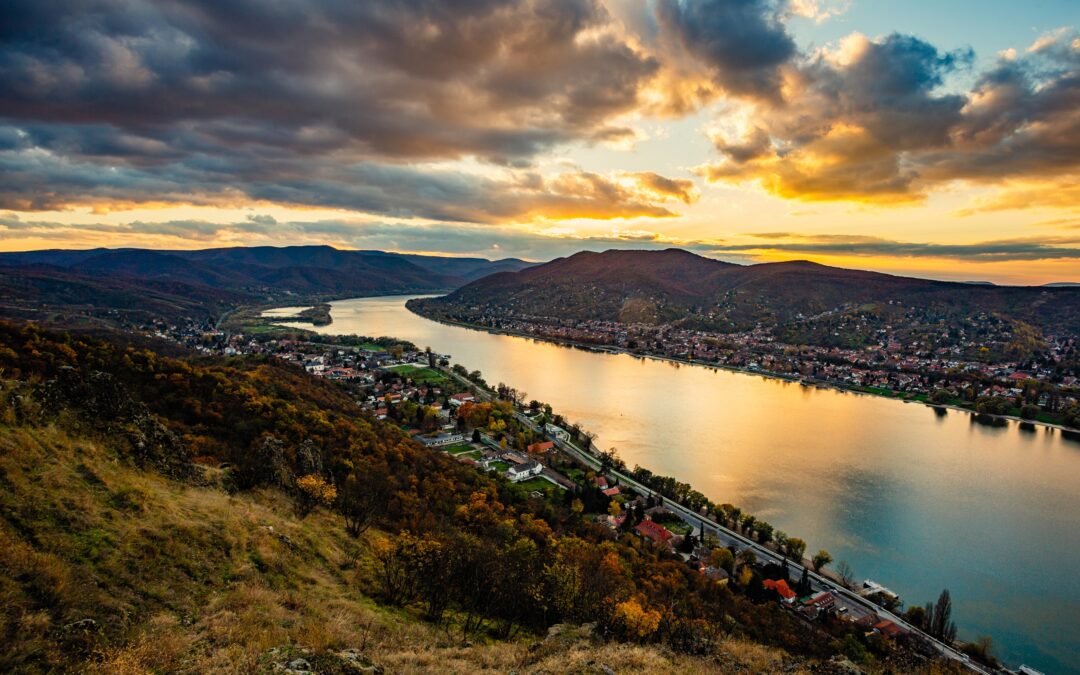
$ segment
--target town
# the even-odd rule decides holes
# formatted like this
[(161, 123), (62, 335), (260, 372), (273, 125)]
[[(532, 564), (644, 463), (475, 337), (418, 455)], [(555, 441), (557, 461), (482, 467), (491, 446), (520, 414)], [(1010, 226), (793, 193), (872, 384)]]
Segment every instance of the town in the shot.
[[(470, 325), (590, 348), (740, 370), (804, 382), (917, 401), (966, 408), (987, 416), (1004, 415), (1080, 429), (1080, 341), (1074, 336), (1046, 336), (1042, 343), (994, 315), (980, 314), (969, 318), (964, 327), (937, 327), (933, 317), (905, 317), (904, 329), (880, 321), (878, 316), (831, 312), (805, 319), (801, 329), (778, 330), (761, 326), (738, 333), (718, 333), (677, 327), (592, 320), (560, 320), (543, 317), (506, 315), (468, 317)], [(821, 336), (822, 324), (831, 330)], [(800, 339), (796, 342), (784, 341), (783, 337)], [(913, 332), (911, 325), (923, 327)]]

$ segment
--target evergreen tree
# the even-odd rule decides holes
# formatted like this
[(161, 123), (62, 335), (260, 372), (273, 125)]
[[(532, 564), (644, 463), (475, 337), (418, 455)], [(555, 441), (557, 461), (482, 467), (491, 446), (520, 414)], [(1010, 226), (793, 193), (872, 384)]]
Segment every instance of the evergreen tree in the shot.
[(804, 597), (810, 595), (812, 589), (808, 574), (808, 571), (804, 566), (800, 580), (797, 585), (796, 592), (799, 597)]

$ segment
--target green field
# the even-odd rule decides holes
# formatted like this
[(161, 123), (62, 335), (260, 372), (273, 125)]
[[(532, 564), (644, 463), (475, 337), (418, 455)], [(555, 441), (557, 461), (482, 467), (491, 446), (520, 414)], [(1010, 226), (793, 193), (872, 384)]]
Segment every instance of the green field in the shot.
[(555, 489), (557, 489), (555, 485), (545, 479), (536, 477), (529, 480), (514, 484), (527, 492), (535, 490), (547, 493)]
[(489, 468), (496, 471), (500, 473), (505, 472), (509, 468), (509, 464), (505, 462), (501, 461), (496, 461), (491, 464)]
[(400, 365), (390, 367), (387, 369), (405, 377), (411, 378), (414, 382), (428, 384), (440, 384), (446, 382), (447, 378), (441, 371), (427, 367), (423, 367), (410, 365)]
[(475, 451), (475, 448), (471, 444), (465, 443), (454, 445), (445, 448), (445, 451), (452, 455), (457, 455), (469, 452)]

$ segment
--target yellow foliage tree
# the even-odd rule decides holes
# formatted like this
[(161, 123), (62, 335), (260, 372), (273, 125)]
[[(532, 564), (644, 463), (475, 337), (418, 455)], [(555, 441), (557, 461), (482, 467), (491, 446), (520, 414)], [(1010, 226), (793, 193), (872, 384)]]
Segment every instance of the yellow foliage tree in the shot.
[(623, 632), (626, 638), (640, 641), (645, 640), (658, 630), (661, 618), (659, 611), (645, 609), (637, 599), (631, 599), (616, 605), (613, 617), (613, 624)]
[(296, 486), (298, 491), (300, 510), (302, 514), (308, 514), (318, 506), (330, 507), (337, 498), (337, 488), (318, 475), (308, 474), (297, 479)]

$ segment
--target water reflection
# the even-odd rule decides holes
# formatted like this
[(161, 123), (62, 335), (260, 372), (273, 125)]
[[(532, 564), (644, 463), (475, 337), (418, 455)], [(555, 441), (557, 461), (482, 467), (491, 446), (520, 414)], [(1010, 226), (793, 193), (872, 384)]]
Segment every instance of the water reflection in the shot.
[(735, 503), (791, 534), (848, 562), (860, 577), (881, 579), (915, 605), (934, 598), (944, 585), (951, 589), (962, 635), (992, 634), (1001, 656), (1015, 665), (1024, 661), (1047, 672), (1079, 672), (1080, 652), (1080, 578), (1075, 560), (1080, 559), (1080, 434), (1021, 431), (1019, 424), (762, 377), (631, 356), (600, 353), (437, 324), (406, 311), (403, 298), (373, 298), (332, 303), (333, 324), (319, 331), (396, 336), (453, 356), (455, 361), (482, 371), (489, 382), (505, 382), (551, 404), (570, 419), (597, 433), (602, 447), (617, 447), (629, 465), (639, 464), (690, 483), (716, 501)]

